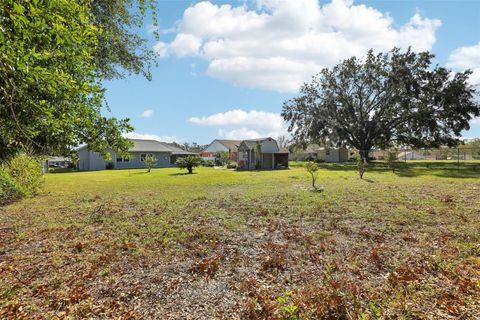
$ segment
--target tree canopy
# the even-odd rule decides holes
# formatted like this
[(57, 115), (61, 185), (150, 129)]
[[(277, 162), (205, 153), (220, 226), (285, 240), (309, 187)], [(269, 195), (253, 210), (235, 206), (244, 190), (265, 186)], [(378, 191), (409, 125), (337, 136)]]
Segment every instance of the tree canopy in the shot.
[(353, 57), (330, 69), (324, 69), (313, 78), (312, 82), (303, 85), (299, 96), (285, 102), (281, 113), (285, 120), (290, 122), (289, 129), (294, 135), (295, 141), (324, 142), (336, 145), (347, 145), (362, 151), (362, 157), (374, 147), (386, 148), (392, 145), (400, 145), (418, 148), (456, 145), (462, 130), (469, 130), (469, 120), (480, 114), (480, 106), (476, 97), (476, 91), (468, 82), (471, 71), (453, 73), (448, 69), (437, 66), (432, 67), (433, 55), (427, 52), (415, 53), (409, 49), (404, 52), (395, 47), (391, 52), (375, 54), (371, 49), (363, 59)]
[[(128, 142), (121, 134), (132, 130), (129, 119), (120, 120), (102, 115), (105, 103), (101, 79), (119, 78), (125, 73), (139, 73), (149, 76), (148, 69), (149, 54), (141, 48), (142, 40), (128, 31), (129, 27), (138, 22), (139, 17), (131, 14), (129, 10), (135, 1), (115, 1), (101, 0), (97, 1), (41, 0), (0, 0), (0, 110), (0, 160), (5, 159), (26, 148), (35, 154), (66, 154), (76, 145), (87, 143), (91, 149), (102, 152), (111, 147), (121, 154), (128, 150)], [(141, 15), (147, 4), (145, 0), (138, 0)]]

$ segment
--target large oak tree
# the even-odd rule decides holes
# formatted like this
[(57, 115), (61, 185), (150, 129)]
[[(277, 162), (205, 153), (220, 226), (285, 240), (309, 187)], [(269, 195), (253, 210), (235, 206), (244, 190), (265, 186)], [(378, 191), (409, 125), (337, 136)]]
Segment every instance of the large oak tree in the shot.
[(472, 118), (480, 115), (480, 109), (475, 90), (468, 82), (471, 71), (456, 73), (439, 66), (432, 66), (433, 55), (427, 52), (415, 53), (409, 49), (404, 52), (395, 47), (391, 52), (376, 54), (371, 51), (362, 59), (353, 57), (330, 69), (324, 69), (313, 78), (312, 82), (303, 85), (299, 96), (285, 102), (281, 115), (290, 123), (289, 128), (297, 142), (316, 142), (321, 141), (336, 145), (346, 145), (360, 150), (364, 158), (373, 147), (384, 148), (392, 145), (407, 146), (418, 148), (457, 144), (462, 130), (469, 130), (469, 122)]

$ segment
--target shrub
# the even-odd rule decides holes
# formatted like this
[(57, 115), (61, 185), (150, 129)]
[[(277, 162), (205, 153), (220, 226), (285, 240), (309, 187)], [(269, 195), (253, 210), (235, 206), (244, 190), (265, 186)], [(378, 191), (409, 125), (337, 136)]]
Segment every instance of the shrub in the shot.
[(230, 161), (227, 165), (227, 169), (236, 169), (237, 167), (237, 163), (234, 161)]
[(108, 162), (106, 165), (106, 169), (109, 170), (113, 170), (115, 167), (113, 162)]
[(316, 181), (318, 177), (318, 173), (319, 167), (317, 163), (312, 161), (308, 161), (307, 163), (306, 161), (305, 167), (306, 171), (311, 175), (312, 181), (312, 187), (316, 190), (317, 190), (316, 183)]
[(148, 154), (145, 156), (144, 163), (147, 168), (147, 172), (150, 172), (152, 167), (156, 165), (158, 160), (155, 156), (151, 154)]
[(357, 165), (357, 169), (359, 174), (360, 179), (363, 179), (363, 176), (366, 170), (366, 160), (361, 156), (362, 155), (358, 152), (354, 154), (354, 157)]
[(398, 162), (397, 161), (398, 150), (396, 149), (391, 149), (387, 151), (386, 163), (389, 169), (390, 169), (394, 174), (397, 167)]
[(213, 160), (207, 160), (205, 161), (204, 161), (203, 165), (206, 167), (214, 167), (215, 164)]
[(43, 185), (43, 167), (41, 159), (24, 154), (21, 154), (11, 159), (8, 163), (3, 163), (0, 167), (0, 201), (7, 201), (23, 197), (30, 197), (36, 195)]
[(176, 166), (180, 168), (181, 169), (187, 169), (189, 174), (193, 174), (193, 169), (194, 167), (198, 167), (201, 162), (201, 158), (197, 156), (192, 155), (190, 156), (182, 157), (177, 159), (176, 162)]
[(20, 196), (18, 191), (14, 180), (10, 175), (9, 170), (3, 166), (0, 166), (0, 204), (4, 201), (10, 200), (16, 198)]
[(225, 165), (229, 163), (229, 152), (217, 152), (215, 155), (216, 160), (221, 164), (219, 165)]

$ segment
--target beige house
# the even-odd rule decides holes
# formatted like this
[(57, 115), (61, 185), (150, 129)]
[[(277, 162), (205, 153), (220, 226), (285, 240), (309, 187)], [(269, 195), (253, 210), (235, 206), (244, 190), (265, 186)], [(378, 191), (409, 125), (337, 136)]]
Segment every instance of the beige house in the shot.
[(347, 162), (349, 159), (349, 153), (347, 148), (341, 147), (337, 148), (321, 147), (317, 152), (317, 160), (321, 161), (330, 162)]
[(238, 147), (238, 169), (273, 169), (288, 168), (288, 155), (289, 153), (287, 149), (280, 149), (276, 141), (270, 137), (266, 138), (243, 140)]

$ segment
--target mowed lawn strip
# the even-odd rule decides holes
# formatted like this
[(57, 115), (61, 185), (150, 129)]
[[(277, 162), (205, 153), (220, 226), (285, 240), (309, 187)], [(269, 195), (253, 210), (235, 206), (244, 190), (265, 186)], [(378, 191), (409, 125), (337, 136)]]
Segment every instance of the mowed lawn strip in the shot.
[(353, 164), (322, 164), (317, 184), (322, 191), (312, 192), (308, 175), (302, 167), (295, 164), (288, 170), (270, 171), (234, 171), (199, 167), (191, 176), (177, 169), (125, 170), (47, 174), (44, 192), (38, 196), (0, 208), (0, 318), (62, 317), (81, 318), (92, 317), (226, 319), (248, 319), (391, 318), (455, 318), (475, 319), (480, 313), (480, 163), (461, 164), (409, 162), (393, 173), (380, 164), (370, 164), (363, 180), (359, 179)]

